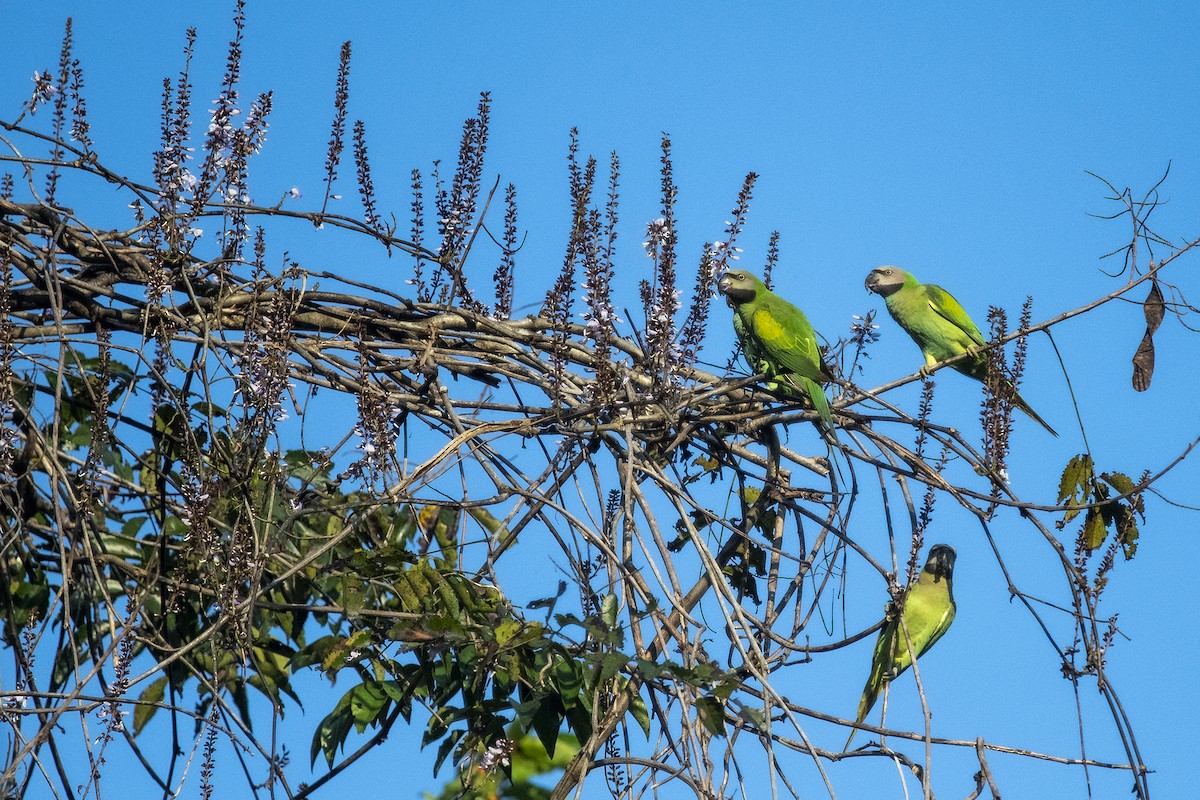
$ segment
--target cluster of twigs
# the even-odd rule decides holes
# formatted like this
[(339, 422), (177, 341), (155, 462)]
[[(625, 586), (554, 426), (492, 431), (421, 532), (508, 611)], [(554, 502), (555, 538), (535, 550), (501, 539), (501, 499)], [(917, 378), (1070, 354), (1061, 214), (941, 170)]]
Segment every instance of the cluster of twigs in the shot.
[[(866, 727), (894, 739), (926, 742), (923, 762), (883, 744), (854, 753), (897, 760), (928, 781), (929, 748), (936, 742), (970, 749), (988, 776), (985, 751), (1131, 772), (1138, 796), (1149, 794), (1136, 739), (1103, 665), (1115, 629), (1098, 615), (1101, 590), (1084, 559), (1070, 556), (1034, 506), (1015, 496), (1004, 475), (1011, 406), (989, 406), (984, 448), (934, 421), (931, 389), (916, 418), (888, 401), (886, 392), (916, 376), (868, 391), (845, 382), (835, 398), (840, 447), (831, 465), (807, 408), (772, 396), (751, 380), (701, 370), (712, 282), (736, 255), (756, 176), (748, 175), (721, 241), (704, 245), (688, 305), (680, 301), (671, 142), (662, 140), (662, 204), (644, 244), (653, 269), (641, 288), (643, 319), (620, 336), (614, 291), (620, 162), (612, 155), (605, 195), (596, 201), (597, 164), (571, 139), (567, 169), (574, 213), (562, 267), (538, 315), (512, 319), (518, 233), (515, 187), (506, 188), (491, 302), (472, 284), (492, 197), (484, 192), (489, 98), (466, 124), (448, 187), (434, 169), (430, 184), (414, 169), (410, 239), (397, 238), (372, 181), (365, 124), (351, 126), (362, 219), (328, 212), (347, 128), (350, 47), (342, 47), (323, 201), (310, 212), (250, 202), (250, 162), (264, 142), (271, 94), (261, 93), (237, 127), (243, 13), (239, 2), (225, 80), (198, 161), (190, 163), (192, 31), (187, 37), (183, 72), (163, 85), (163, 143), (147, 185), (125, 177), (93, 154), (69, 31), (59, 75), (40, 84), (27, 112), (52, 99), (51, 132), (6, 122), (2, 161), (14, 169), (0, 194), (0, 467), (4, 474), (3, 552), (15, 576), (49, 575), (39, 620), (10, 595), (6, 628), (19, 679), (3, 689), (14, 736), (5, 778), (13, 788), (69, 768), (55, 746), (62, 717), (108, 709), (108, 732), (135, 741), (119, 722), (134, 690), (195, 653), (201, 640), (220, 642), (230, 670), (262, 668), (256, 613), (306, 610), (377, 622), (387, 615), (342, 597), (288, 604), (271, 593), (285, 580), (350, 564), (321, 559), (371, 526), (370, 508), (443, 506), (485, 512), (488, 525), (454, 530), (454, 571), (522, 601), (601, 619), (610, 597), (620, 634), (573, 636), (564, 616), (551, 637), (618, 664), (597, 689), (589, 734), (553, 794), (560, 798), (599, 766), (616, 788), (643, 791), (669, 775), (705, 796), (725, 795), (742, 768), (746, 740), (758, 741), (772, 772), (793, 794), (788, 750), (807, 758), (834, 793), (825, 765), (845, 755), (821, 747), (809, 730), (814, 721), (849, 723), (844, 716), (780, 691), (784, 667), (826, 655), (872, 634), (875, 620), (859, 620), (841, 639), (815, 630), (849, 569), (865, 565), (897, 595), (916, 570), (937, 503), (955, 503), (971, 515), (994, 551), (1012, 592), (1041, 626), (1072, 682), (1093, 676), (1125, 748), (1125, 764), (1041, 754), (1000, 743)], [(333, 235), (368, 238), (412, 259), (411, 296), (285, 260), (278, 272), (268, 268), (269, 244), (297, 224), (321, 224)], [(1044, 609), (1010, 577), (990, 528), (997, 508), (1019, 510), (1067, 576), (1073, 642), (1058, 645)], [(296, 798), (311, 790), (288, 785), (280, 752), (235, 719), (212, 657), (206, 704), (190, 710), (160, 694), (140, 700), (195, 717), (207, 791), (218, 731), (258, 748), (270, 763), (268, 780)], [(36, 659), (52, 649), (47, 618), (85, 628), (63, 610), (73, 602), (114, 623), (66, 677), (38, 677)], [(61, 177), (118, 186), (136, 214), (125, 230), (96, 229), (63, 203)], [(539, 596), (512, 578), (538, 552), (576, 587), (579, 601)], [(293, 552), (287, 542), (334, 493), (353, 521), (330, 527), (317, 547)], [(880, 563), (863, 543), (860, 500), (869, 493), (881, 498), (892, 563)], [(203, 599), (207, 627), (189, 638), (164, 627), (162, 616), (186, 590)], [(320, 441), (306, 452), (330, 482), (281, 466), (285, 452), (307, 436)], [(332, 392), (355, 406), (341, 427), (304, 418)], [(612, 735), (641, 707), (650, 743), (626, 751)], [(852, 345), (836, 348), (848, 377), (871, 342), (869, 317)], [(407, 632), (402, 652), (430, 658), (445, 641), (420, 642)], [(111, 549), (115, 530), (138, 554), (136, 571)], [(221, 229), (214, 252), (196, 231), (215, 220)], [(104, 588), (112, 578), (130, 588), (123, 607)], [(115, 524), (140, 515), (154, 520), (143, 532)], [(436, 214), (438, 246), (426, 246), (428, 214)], [(1148, 475), (1111, 503), (1138, 495), (1155, 479)], [(147, 769), (170, 792), (177, 756), (164, 774)], [(268, 527), (263, 507), (292, 508)], [(389, 645), (377, 635), (354, 641), (382, 652)], [(87, 751), (97, 781), (103, 748)], [(117, 453), (132, 469), (116, 469), (104, 453)], [(1026, 310), (1015, 338), (1035, 329)], [(148, 406), (131, 392), (150, 386)], [(773, 235), (768, 268), (779, 258)], [(476, 763), (466, 747), (455, 759)]]

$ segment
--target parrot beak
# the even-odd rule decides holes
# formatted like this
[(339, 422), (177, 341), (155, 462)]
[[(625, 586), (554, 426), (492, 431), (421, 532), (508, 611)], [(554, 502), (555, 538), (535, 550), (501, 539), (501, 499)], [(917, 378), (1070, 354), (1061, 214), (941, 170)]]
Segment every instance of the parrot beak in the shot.
[(869, 292), (874, 292), (878, 278), (877, 271), (872, 270), (868, 275), (864, 283), (865, 288)]
[(731, 287), (732, 283), (728, 276), (722, 276), (717, 285), (719, 292), (723, 295), (727, 295)]

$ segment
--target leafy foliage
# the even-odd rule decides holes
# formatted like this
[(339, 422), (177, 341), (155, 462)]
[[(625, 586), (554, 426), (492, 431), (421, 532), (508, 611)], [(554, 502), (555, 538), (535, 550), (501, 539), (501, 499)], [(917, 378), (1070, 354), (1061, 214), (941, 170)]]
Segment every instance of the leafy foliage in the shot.
[(1139, 533), (1137, 518), (1145, 518), (1145, 507), (1142, 488), (1124, 473), (1114, 472), (1096, 473), (1092, 458), (1084, 453), (1074, 457), (1063, 471), (1057, 502), (1065, 507), (1064, 519), (1058, 524), (1060, 530), (1083, 513), (1084, 519), (1077, 540), (1085, 550), (1094, 551), (1102, 546), (1112, 531), (1127, 560), (1136, 554)]
[[(98, 792), (107, 748), (124, 738), (134, 748), (161, 734), (167, 754), (146, 773), (168, 795), (187, 777), (198, 752), (201, 790), (211, 794), (220, 741), (262, 756), (266, 771), (247, 780), (297, 798), (310, 795), (384, 741), (397, 722), (424, 730), (421, 743), (457, 770), (443, 796), (566, 797), (602, 756), (610, 790), (635, 795), (677, 779), (702, 796), (725, 794), (747, 740), (774, 773), (838, 759), (806, 727), (848, 725), (847, 711), (808, 685), (800, 699), (778, 688), (786, 669), (834, 655), (878, 629), (873, 620), (848, 620), (843, 602), (859, 567), (893, 596), (916, 568), (939, 497), (958, 504), (1008, 573), (990, 523), (1013, 506), (1066, 576), (1069, 596), (1048, 603), (1006, 586), (1045, 631), (1047, 613), (1063, 614), (1071, 642), (1049, 640), (1070, 680), (1094, 677), (1125, 751), (1124, 764), (1087, 757), (1089, 770), (1127, 770), (1144, 797), (1146, 767), (1104, 664), (1116, 627), (1100, 610), (1117, 552), (1135, 557), (1153, 479), (1097, 470), (1088, 453), (1069, 461), (1057, 495), (1058, 530), (1081, 519), (1072, 561), (1036, 503), (1019, 498), (1006, 479), (1011, 398), (985, 399), (982, 447), (937, 422), (929, 380), (914, 418), (886, 395), (845, 382), (832, 402), (840, 467), (833, 469), (805, 408), (737, 376), (703, 371), (712, 282), (737, 259), (757, 174), (748, 174), (719, 240), (704, 244), (689, 301), (678, 287), (679, 222), (670, 137), (661, 139), (659, 217), (648, 224), (639, 294), (643, 318), (621, 320), (617, 250), (620, 160), (611, 155), (606, 196), (596, 199), (597, 164), (572, 131), (566, 168), (572, 215), (564, 260), (538, 315), (512, 319), (518, 241), (516, 187), (507, 186), (501, 237), (484, 237), (490, 200), (483, 180), (492, 102), (485, 92), (465, 123), (452, 169), (411, 170), (410, 240), (401, 239), (371, 170), (365, 123), (351, 120), (350, 43), (340, 49), (321, 202), (297, 211), (298, 190), (271, 206), (251, 202), (251, 165), (264, 144), (271, 92), (240, 108), (245, 6), (237, 2), (224, 76), (203, 137), (193, 137), (193, 30), (186, 33), (180, 73), (163, 81), (162, 140), (145, 183), (116, 171), (94, 151), (69, 24), (57, 74), (37, 75), (32, 99), (4, 129), (29, 155), (2, 159), (46, 180), (47, 192), (16, 199), (11, 175), (0, 193), (0, 480), (3, 637), (16, 667), (2, 720), (14, 733), (3, 788), (18, 795), (41, 779), (63, 794)], [(324, 772), (305, 786), (292, 782), (288, 749), (262, 730), (301, 701), (319, 713), (305, 766)], [(286, 248), (297, 223), (316, 225), (347, 250), (343, 276), (306, 267)], [(117, 188), (128, 230), (87, 223), (57, 203), (97, 185)], [(993, 315), (996, 369), (1016, 386), (1032, 324), (1028, 303), (1012, 336), (1002, 310)], [(410, 265), (409, 294), (364, 284), (351, 274), (354, 260), (384, 254)], [(823, 355), (855, 378), (878, 335), (869, 313)], [(331, 213), (347, 129), (351, 134), (363, 219)], [(1160, 271), (1189, 244), (1112, 295), (1149, 280), (1146, 344), (1164, 317)], [(302, 697), (295, 678), (304, 670), (321, 673), (341, 693), (328, 700)], [(928, 785), (929, 769), (883, 743), (857, 754), (907, 763)], [(85, 736), (86, 774), (72, 774), (69, 718)], [(957, 744), (1024, 758), (1060, 758), (977, 739)], [(872, 556), (878, 529), (886, 529), (891, 568)], [(530, 779), (563, 769), (551, 793)], [(48, 133), (25, 119), (48, 105)], [(768, 277), (781, 252), (774, 233), (766, 257)], [(1148, 388), (1153, 351), (1137, 367)], [(1127, 204), (1146, 237), (1144, 208)], [(482, 269), (490, 238), (498, 266)]]

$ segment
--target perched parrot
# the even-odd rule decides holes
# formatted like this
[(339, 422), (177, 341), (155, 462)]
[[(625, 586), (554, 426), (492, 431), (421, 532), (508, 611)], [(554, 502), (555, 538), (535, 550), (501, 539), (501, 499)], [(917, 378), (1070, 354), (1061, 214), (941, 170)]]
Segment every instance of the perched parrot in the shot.
[[(987, 357), (979, 351), (986, 343), (980, 331), (955, 298), (939, 286), (920, 283), (908, 272), (893, 266), (882, 266), (870, 272), (865, 282), (867, 290), (882, 296), (892, 317), (914, 340), (922, 350), (927, 364), (921, 370), (923, 375), (938, 362), (967, 352), (972, 356), (952, 364), (954, 369), (977, 380), (985, 381), (988, 365)], [(1013, 404), (1056, 437), (1058, 433), (1037, 414), (1021, 396), (1013, 391)]]
[(773, 384), (807, 396), (820, 417), (826, 430), (833, 433), (833, 421), (828, 401), (820, 384), (832, 380), (832, 375), (823, 361), (814, 330), (802, 311), (794, 305), (770, 291), (758, 277), (745, 270), (729, 270), (719, 279), (718, 288), (734, 311), (733, 324), (744, 353), (752, 368), (767, 375)]
[[(889, 619), (881, 630), (875, 643), (871, 670), (859, 703), (856, 722), (861, 723), (869, 713), (884, 685), (902, 674), (913, 662), (907, 643), (910, 638), (919, 658), (927, 652), (949, 628), (955, 616), (955, 605), (952, 593), (952, 575), (956, 554), (953, 548), (944, 544), (937, 544), (931, 548), (922, 571), (906, 592), (900, 618)], [(844, 749), (848, 749), (856, 730), (852, 730)]]

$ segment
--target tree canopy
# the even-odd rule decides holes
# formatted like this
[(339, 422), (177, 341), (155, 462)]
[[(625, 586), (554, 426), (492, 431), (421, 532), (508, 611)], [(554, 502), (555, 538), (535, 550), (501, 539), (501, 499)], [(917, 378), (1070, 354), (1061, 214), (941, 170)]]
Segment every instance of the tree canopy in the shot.
[[(250, 186), (273, 106), (269, 90), (247, 102), (241, 80), (244, 10), (238, 3), (223, 81), (211, 110), (194, 102), (193, 30), (185, 37), (178, 74), (163, 81), (160, 146), (149, 164), (112, 164), (94, 147), (69, 20), (57, 70), (38, 74), (29, 103), (0, 122), (0, 484), (4, 668), (5, 793), (87, 797), (120, 750), (168, 797), (188, 781), (210, 797), (222, 781), (242, 780), (259, 795), (303, 798), (343, 775), (402, 726), (421, 731), (419, 744), (435, 751), (446, 796), (566, 797), (582, 783), (643, 797), (674, 781), (702, 796), (730, 796), (747, 771), (766, 770), (782, 795), (835, 790), (828, 769), (840, 760), (894, 761), (931, 791), (936, 752), (966, 753), (973, 765), (955, 787), (998, 795), (989, 759), (1033, 759), (1090, 776), (1113, 774), (1147, 798), (1147, 768), (1127, 705), (1105, 665), (1120, 628), (1104, 593), (1134, 556), (1170, 458), (1150, 472), (1098, 461), (1086, 447), (1061, 467), (1061, 484), (1037, 500), (1020, 496), (1009, 479), (1014, 402), (1032, 339), (1116, 300), (1139, 303), (1145, 320), (1130, 330), (1131, 392), (1152, 388), (1155, 331), (1190, 308), (1171, 276), (1197, 243), (1160, 237), (1150, 226), (1159, 186), (1138, 195), (1109, 184), (1115, 217), (1130, 227), (1110, 292), (1053, 319), (1035, 320), (1033, 304), (987, 312), (988, 368), (976, 430), (946, 424), (935, 392), (952, 361), (872, 387), (859, 385), (883, 321), (868, 313), (825, 344), (834, 432), (824, 432), (810, 403), (749, 372), (737, 352), (710, 347), (713, 329), (732, 330), (714, 283), (736, 265), (758, 175), (747, 174), (729, 217), (689, 267), (679, 238), (671, 137), (659, 142), (661, 194), (634, 269), (618, 248), (621, 159), (587, 157), (573, 131), (565, 160), (572, 219), (559, 264), (524, 262), (518, 188), (486, 171), (492, 98), (483, 92), (450, 160), (410, 171), (411, 206), (398, 213), (380, 206), (365, 123), (349, 119), (350, 43), (339, 53), (323, 193), (254, 203)], [(821, 669), (868, 675), (868, 643), (898, 614), (931, 546), (969, 536), (986, 540), (1014, 605), (1044, 633), (1044, 648), (1077, 695), (1099, 693), (1104, 719), (1080, 711), (1079, 728), (1104, 725), (1105, 755), (1051, 752), (955, 726), (956, 739), (933, 716), (952, 692), (933, 689), (916, 662), (917, 706), (862, 723), (855, 750), (841, 751), (856, 708), (820, 690)], [(297, 243), (312, 230), (389, 264), (397, 279), (384, 286), (358, 280), (353, 263), (311, 267)], [(1032, 590), (1011, 573), (1000, 526), (1022, 530), (1024, 546), (1060, 579)], [(777, 234), (766, 252), (744, 255), (770, 286), (781, 268)], [(303, 705), (310, 737), (290, 742), (275, 734), (280, 719)], [(329, 200), (353, 178), (360, 210), (336, 214)], [(297, 688), (300, 676), (325, 675), (333, 692)], [(915, 410), (894, 399), (910, 383), (923, 386)], [(1070, 430), (1072, 403), (1057, 403), (1055, 427)], [(1046, 435), (1017, 417), (1022, 435)], [(516, 291), (536, 305), (523, 314)]]

